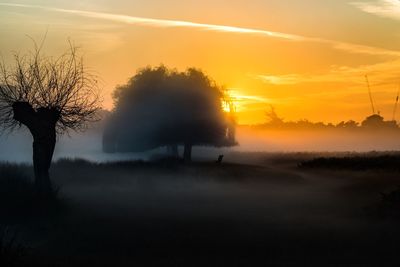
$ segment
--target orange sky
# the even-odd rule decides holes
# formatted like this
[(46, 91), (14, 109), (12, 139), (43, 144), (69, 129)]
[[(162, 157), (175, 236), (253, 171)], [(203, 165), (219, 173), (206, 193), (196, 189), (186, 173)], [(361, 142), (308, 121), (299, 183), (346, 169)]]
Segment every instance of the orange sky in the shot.
[(287, 120), (309, 119), (313, 121), (338, 121), (352, 119), (360, 120), (371, 113), (364, 75), (368, 73), (376, 107), (388, 119), (392, 119), (392, 112), (400, 80), (400, 1), (394, 0), (349, 1), (345, 0), (192, 0), (151, 0), (141, 1), (115, 0), (111, 1), (101, 0), (68, 1), (54, 0), (22, 1), (0, 1), (0, 53), (7, 63), (10, 59), (11, 51), (25, 51), (33, 46), (26, 34), (38, 40), (48, 31), (45, 47), (48, 54), (58, 54), (66, 49), (68, 37), (82, 49), (87, 65), (101, 77), (104, 90), (104, 107), (112, 108), (111, 93), (117, 84), (124, 84), (140, 67), (162, 64), (182, 70), (190, 66), (199, 67), (205, 71), (219, 83), (229, 89), (236, 100), (239, 122), (244, 124), (264, 121), (264, 111), (271, 105), (275, 106), (277, 113)]

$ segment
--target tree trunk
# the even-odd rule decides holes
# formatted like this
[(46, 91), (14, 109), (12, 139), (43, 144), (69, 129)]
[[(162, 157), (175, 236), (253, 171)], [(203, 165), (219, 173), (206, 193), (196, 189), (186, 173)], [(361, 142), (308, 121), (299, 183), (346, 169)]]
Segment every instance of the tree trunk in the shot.
[(33, 160), (35, 180), (35, 185), (37, 190), (40, 195), (47, 196), (51, 195), (52, 189), (49, 173), (49, 169), (51, 164), (56, 141), (56, 124), (59, 118), (60, 114), (58, 110), (54, 108), (39, 108), (36, 110), (32, 107), (30, 103), (24, 102), (15, 102), (13, 105), (14, 119), (28, 127), (33, 137)]
[(49, 174), (49, 171), (53, 155), (55, 146), (55, 141), (56, 143), (55, 137), (49, 136), (48, 140), (42, 140), (44, 139), (34, 137), (33, 148), (33, 161), (35, 180), (35, 185), (37, 192), (41, 195), (50, 195), (52, 192), (52, 187)]
[(183, 157), (185, 162), (190, 162), (191, 160), (192, 148), (192, 144), (188, 142), (187, 141), (184, 145), (184, 153)]

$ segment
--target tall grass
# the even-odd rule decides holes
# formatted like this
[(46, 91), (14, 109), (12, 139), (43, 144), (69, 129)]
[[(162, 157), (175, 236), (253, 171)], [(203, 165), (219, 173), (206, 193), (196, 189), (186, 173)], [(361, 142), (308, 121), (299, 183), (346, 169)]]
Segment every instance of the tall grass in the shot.
[(24, 258), (26, 254), (26, 248), (18, 242), (18, 231), (7, 226), (0, 225), (0, 266), (5, 266), (9, 267), (16, 266), (24, 266)]
[(23, 220), (30, 219), (37, 217), (52, 215), (59, 210), (63, 206), (58, 193), (58, 189), (53, 191), (50, 197), (44, 198), (37, 194), (32, 177), (32, 167), (27, 165), (3, 163), (0, 166), (0, 223), (18, 223)]
[(301, 162), (298, 167), (309, 169), (349, 170), (359, 171), (368, 170), (381, 170), (396, 171), (400, 171), (400, 155), (395, 154), (393, 155), (363, 156), (336, 157), (320, 157), (310, 160)]

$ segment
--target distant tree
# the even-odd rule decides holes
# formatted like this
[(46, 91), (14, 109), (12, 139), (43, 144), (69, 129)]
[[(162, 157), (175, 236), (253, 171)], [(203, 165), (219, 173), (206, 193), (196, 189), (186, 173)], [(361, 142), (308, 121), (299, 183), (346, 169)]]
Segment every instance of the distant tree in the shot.
[(190, 161), (191, 157), (192, 146), (197, 145), (224, 146), (231, 146), (236, 144), (235, 139), (233, 110), (229, 113), (224, 112), (222, 107), (223, 101), (229, 101), (218, 86), (202, 72), (192, 68), (183, 73), (161, 66), (154, 68), (147, 67), (141, 70), (133, 77), (129, 81), (126, 85), (118, 87), (114, 93), (115, 109), (109, 124), (104, 133), (103, 140), (103, 147), (106, 152), (121, 151), (143, 151), (163, 146), (170, 146), (172, 151), (176, 151), (177, 145), (184, 145), (184, 159)]
[(353, 120), (348, 120), (350, 121), (343, 121), (336, 125), (336, 129), (337, 128), (354, 129), (358, 127), (359, 123)]
[(379, 129), (398, 129), (398, 125), (397, 125), (396, 121), (385, 121), (383, 117), (379, 114), (374, 114), (370, 116), (369, 116), (364, 120), (362, 121), (361, 126), (365, 128), (372, 129), (370, 130), (374, 129), (378, 130)]
[(85, 69), (82, 58), (78, 57), (76, 49), (71, 45), (68, 51), (57, 58), (43, 56), (40, 47), (36, 46), (34, 50), (22, 56), (14, 54), (14, 64), (7, 66), (4, 62), (0, 62), (0, 121), (2, 128), (12, 130), (23, 124), (28, 128), (33, 137), (33, 160), (36, 189), (42, 194), (49, 194), (52, 189), (49, 172), (56, 141), (57, 134), (62, 134), (70, 130), (85, 130), (87, 122), (96, 120), (96, 114), (99, 108), (99, 97), (96, 79)]
[(275, 107), (271, 105), (270, 108), (270, 110), (267, 110), (265, 113), (267, 120), (267, 124), (271, 126), (273, 126), (280, 127), (284, 125), (284, 121), (283, 118), (279, 117), (276, 112), (275, 109)]

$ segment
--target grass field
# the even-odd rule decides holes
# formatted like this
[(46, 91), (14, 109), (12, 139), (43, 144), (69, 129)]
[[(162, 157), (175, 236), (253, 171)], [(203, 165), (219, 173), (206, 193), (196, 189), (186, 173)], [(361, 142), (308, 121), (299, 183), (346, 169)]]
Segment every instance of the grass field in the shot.
[[(388, 193), (396, 189), (400, 182), (398, 167), (345, 168), (348, 161), (366, 158), (375, 163), (376, 155), (292, 153), (288, 154), (244, 153), (234, 153), (226, 155), (224, 163), (219, 165), (210, 160), (186, 164), (171, 160), (124, 162), (96, 164), (81, 160), (60, 160), (52, 166), (51, 175), (55, 184), (60, 188), (57, 197), (46, 211), (38, 210), (29, 180), (32, 166), (1, 164), (0, 226), (10, 229), (8, 236), (16, 236), (15, 241), (0, 253), (0, 257), (17, 266), (276, 266), (391, 266), (400, 263), (398, 256), (398, 245), (400, 241), (400, 231), (399, 222), (393, 209), (400, 208), (395, 205), (388, 210), (383, 208), (381, 192)], [(315, 163), (314, 158), (329, 158), (330, 165)], [(396, 154), (377, 156), (396, 158)]]

